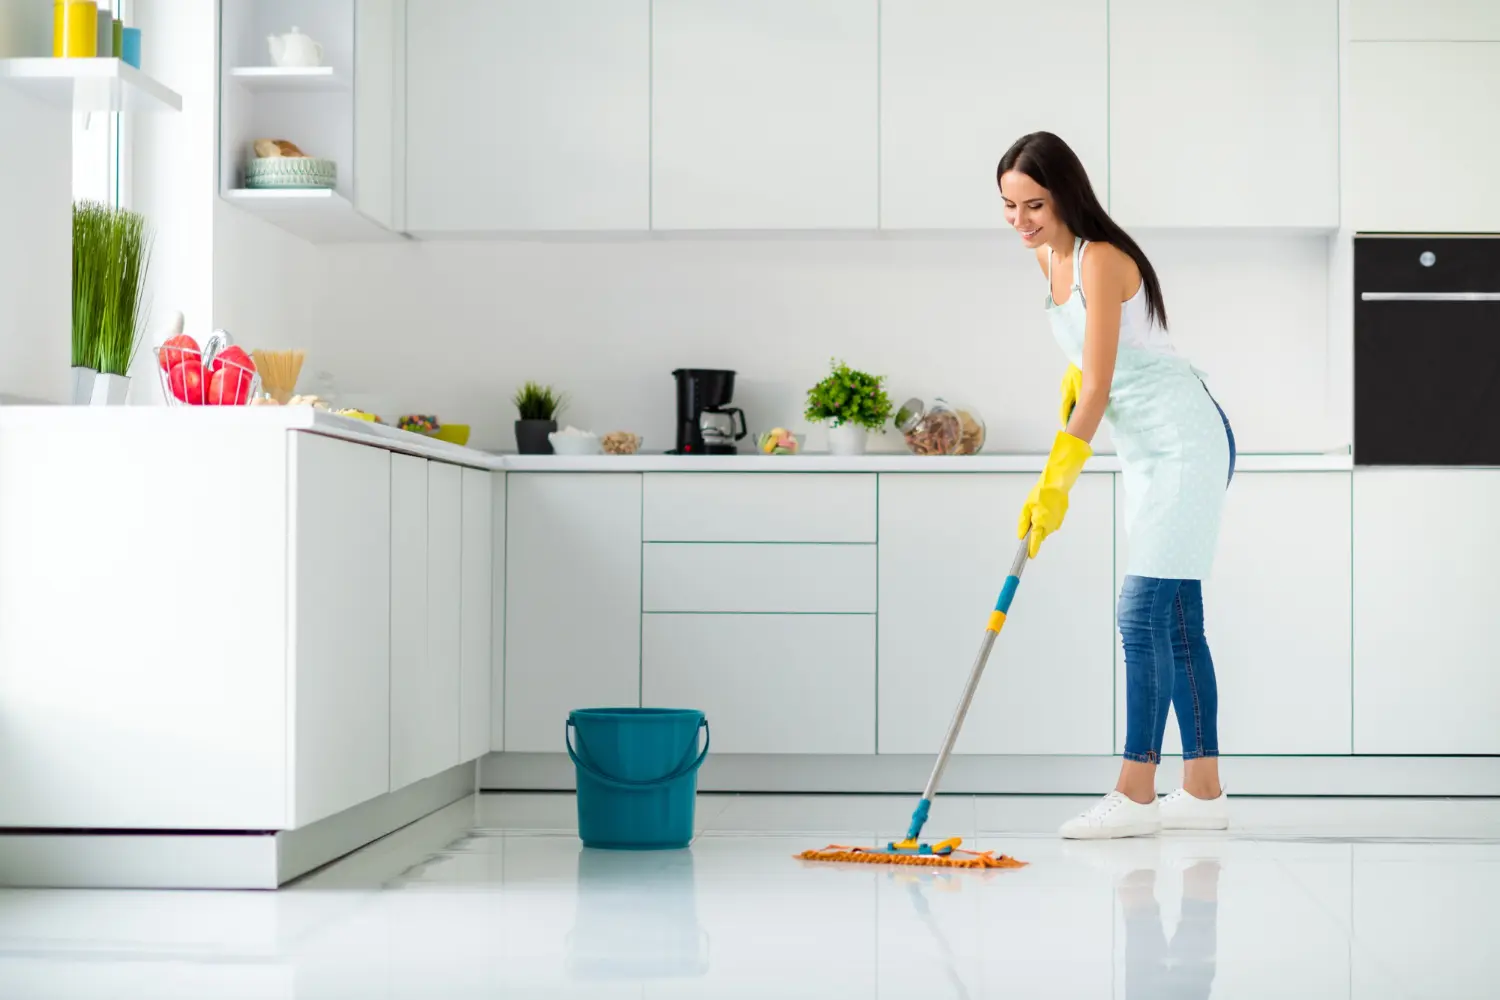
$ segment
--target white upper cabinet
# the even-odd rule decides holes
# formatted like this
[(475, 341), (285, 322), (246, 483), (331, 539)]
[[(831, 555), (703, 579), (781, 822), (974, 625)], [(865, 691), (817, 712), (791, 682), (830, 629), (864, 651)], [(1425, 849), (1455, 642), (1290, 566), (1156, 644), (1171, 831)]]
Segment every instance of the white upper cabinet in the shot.
[(1125, 225), (1164, 227), (1254, 227), (1335, 228), (1339, 223), (1339, 71), (1338, 0), (1258, 0), (1254, 3), (1206, 2), (1199, 0), (1133, 0), (1110, 6), (1110, 206), (1115, 217)]
[(1500, 4), (1490, 0), (1351, 0), (1351, 36), (1354, 41), (1500, 41)]
[(1359, 43), (1351, 44), (1345, 139), (1346, 149), (1345, 226), (1364, 232), (1494, 232), (1500, 229), (1500, 185), (1495, 184), (1495, 164), (1500, 155), (1500, 130), (1495, 129), (1493, 108), (1500, 104), (1500, 42), (1462, 43), (1436, 42)]
[(653, 6), (652, 91), (652, 226), (663, 230), (806, 229), (874, 229), (878, 222), (878, 21), (877, 0), (657, 0)]
[[(1079, 155), (1101, 200), (1107, 199), (1109, 166), (1108, 21), (1105, 0), (885, 0), (880, 7), (880, 225), (886, 229), (995, 229), (1005, 225), (994, 174), (999, 159), (1011, 143), (1028, 132), (1044, 130), (1059, 134)], [(1025, 54), (1037, 52), (1038, 40), (1066, 37), (1068, 54), (1066, 73), (1040, 72)]]
[(416, 234), (470, 231), (646, 230), (649, 226), (650, 0), (427, 0), (407, 4), (407, 228)]

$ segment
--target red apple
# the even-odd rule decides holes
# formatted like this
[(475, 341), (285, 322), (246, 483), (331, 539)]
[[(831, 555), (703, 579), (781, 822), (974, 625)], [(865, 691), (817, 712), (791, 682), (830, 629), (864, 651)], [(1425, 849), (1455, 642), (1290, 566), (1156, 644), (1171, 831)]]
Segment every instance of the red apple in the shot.
[(201, 358), (201, 353), (199, 345), (190, 335), (180, 334), (169, 339), (162, 344), (158, 356), (162, 370), (169, 372), (179, 364), (187, 360)]
[(251, 372), (231, 364), (214, 372), (210, 378), (207, 395), (207, 405), (220, 406), (244, 405), (249, 399), (253, 377)]
[(209, 366), (210, 373), (219, 372), (228, 363), (235, 364), (252, 373), (257, 370), (253, 360), (243, 349), (236, 345), (231, 345), (216, 355)]
[(190, 357), (174, 366), (168, 374), (168, 382), (170, 390), (177, 399), (191, 405), (201, 405), (204, 400), (205, 371), (201, 363), (195, 355)]

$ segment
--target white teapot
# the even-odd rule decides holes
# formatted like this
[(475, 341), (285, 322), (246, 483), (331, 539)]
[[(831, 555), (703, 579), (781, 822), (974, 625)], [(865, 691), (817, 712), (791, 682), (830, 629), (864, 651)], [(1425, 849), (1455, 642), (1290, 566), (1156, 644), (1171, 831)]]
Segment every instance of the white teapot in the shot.
[(322, 65), (323, 46), (300, 32), (294, 25), (289, 33), (279, 36), (268, 36), (267, 40), (273, 63), (279, 67), (314, 67)]

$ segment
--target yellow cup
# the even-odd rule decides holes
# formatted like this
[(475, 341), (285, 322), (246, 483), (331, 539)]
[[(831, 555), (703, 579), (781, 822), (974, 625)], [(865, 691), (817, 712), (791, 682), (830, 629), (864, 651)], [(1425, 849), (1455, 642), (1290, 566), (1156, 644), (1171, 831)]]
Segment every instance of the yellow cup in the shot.
[(92, 0), (54, 0), (53, 56), (59, 58), (95, 58), (98, 51), (98, 4)]

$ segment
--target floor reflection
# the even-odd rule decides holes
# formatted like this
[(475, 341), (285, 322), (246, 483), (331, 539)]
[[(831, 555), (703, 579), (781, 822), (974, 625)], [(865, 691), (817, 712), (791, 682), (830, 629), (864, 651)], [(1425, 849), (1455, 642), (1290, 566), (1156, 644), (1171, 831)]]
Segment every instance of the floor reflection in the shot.
[(1195, 862), (1183, 875), (1180, 917), (1169, 939), (1156, 895), (1157, 869), (1139, 869), (1126, 875), (1117, 886), (1116, 895), (1124, 916), (1125, 934), (1124, 963), (1127, 1000), (1206, 1000), (1212, 991), (1216, 967), (1220, 862), (1210, 859)]

